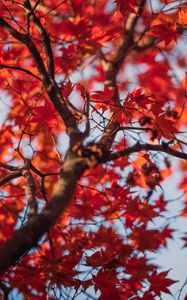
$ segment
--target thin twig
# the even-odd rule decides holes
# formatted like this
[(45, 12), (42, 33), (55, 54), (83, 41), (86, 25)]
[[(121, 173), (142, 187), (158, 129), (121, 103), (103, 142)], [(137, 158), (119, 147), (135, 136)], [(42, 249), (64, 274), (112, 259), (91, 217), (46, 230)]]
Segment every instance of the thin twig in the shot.
[(2, 64), (0, 64), (0, 68), (4, 68), (9, 69), (21, 71), (31, 76), (40, 81), (41, 81), (41, 78), (36, 75), (30, 71), (21, 67), (17, 66), (13, 66)]
[[(109, 161), (117, 159), (121, 157), (130, 155), (131, 154), (143, 151), (152, 151), (163, 152), (174, 157), (180, 158), (186, 160), (187, 160), (187, 153), (185, 153), (175, 150), (168, 146), (168, 144), (164, 143), (160, 144), (162, 145), (147, 144), (143, 144), (137, 143), (131, 147), (125, 149), (115, 153), (110, 154), (109, 157), (106, 158), (106, 161)], [(104, 161), (105, 163), (105, 159), (103, 159)]]

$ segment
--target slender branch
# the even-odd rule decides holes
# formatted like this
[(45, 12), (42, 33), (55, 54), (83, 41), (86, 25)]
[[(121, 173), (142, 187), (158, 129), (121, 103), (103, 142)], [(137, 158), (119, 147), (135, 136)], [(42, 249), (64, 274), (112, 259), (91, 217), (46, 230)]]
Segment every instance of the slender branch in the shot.
[(152, 129), (148, 127), (144, 127), (130, 126), (122, 126), (118, 128), (119, 132), (121, 130), (132, 130), (143, 131), (147, 131), (145, 132), (150, 131), (152, 130)]
[(4, 177), (4, 178), (0, 180), (0, 186), (1, 186), (10, 181), (13, 179), (17, 178), (22, 176), (22, 174), (20, 170), (18, 171), (14, 171), (14, 172), (9, 174), (5, 176)]
[(18, 170), (20, 167), (11, 166), (4, 163), (0, 163), (0, 168), (9, 169), (7, 170), (13, 171)]
[(48, 67), (48, 72), (52, 79), (54, 79), (54, 62), (53, 53), (50, 40), (49, 35), (46, 31), (44, 27), (41, 23), (39, 19), (35, 14), (34, 10), (35, 8), (36, 7), (32, 8), (32, 7), (29, 0), (25, 0), (24, 3), (25, 8), (28, 10), (28, 18), (30, 18), (33, 22), (38, 30), (42, 38), (42, 40), (45, 50), (47, 59)]
[(163, 152), (174, 157), (180, 158), (186, 160), (187, 160), (187, 153), (185, 153), (175, 150), (168, 146), (168, 144), (164, 143), (161, 144), (161, 145), (143, 144), (137, 143), (131, 147), (125, 149), (115, 153), (110, 154), (106, 161), (104, 159), (103, 162), (114, 160), (124, 156), (127, 156), (133, 153), (141, 152), (142, 151), (150, 151)]
[(41, 0), (37, 0), (37, 1), (34, 5), (33, 9), (31, 10), (34, 12), (39, 4), (40, 4)]
[(17, 66), (11, 66), (3, 64), (0, 64), (0, 68), (3, 68), (16, 70), (21, 71), (31, 76), (40, 81), (41, 81), (41, 78), (30, 71), (21, 67)]
[(183, 290), (187, 284), (187, 277), (186, 277), (185, 281), (181, 288), (180, 288), (178, 292), (179, 292), (177, 299), (178, 300), (180, 300), (180, 298), (182, 294)]
[(49, 14), (54, 10), (66, 2), (68, 1), (66, 0), (64, 0), (62, 1), (47, 11), (47, 12), (40, 16), (40, 18), (41, 18)]
[(39, 170), (31, 163), (30, 162), (30, 167), (32, 171), (41, 177), (44, 177), (44, 174)]

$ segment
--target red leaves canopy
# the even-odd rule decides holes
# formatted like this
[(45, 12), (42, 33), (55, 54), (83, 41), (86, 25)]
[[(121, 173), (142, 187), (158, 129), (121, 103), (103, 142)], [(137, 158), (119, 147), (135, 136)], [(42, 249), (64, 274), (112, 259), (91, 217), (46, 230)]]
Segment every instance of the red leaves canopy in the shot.
[[(0, 185), (2, 189), (0, 197), (0, 253), (4, 259), (0, 263), (3, 270), (7, 260), (6, 272), (1, 272), (0, 293), (5, 298), (16, 290), (26, 299), (54, 299), (58, 297), (75, 299), (84, 296), (90, 299), (96, 295), (98, 299), (155, 299), (164, 293), (171, 294), (170, 286), (177, 281), (169, 278), (168, 271), (161, 272), (155, 262), (149, 260), (151, 253), (155, 253), (167, 246), (168, 240), (174, 239), (173, 219), (167, 216), (170, 202), (161, 184), (177, 171), (183, 174), (187, 171), (185, 137), (187, 121), (186, 108), (186, 68), (185, 33), (187, 22), (187, 9), (185, 4), (177, 4), (172, 1), (157, 1), (156, 6), (150, 4), (156, 1), (132, 0), (100, 1), (86, 0), (58, 1), (12, 1), (0, 0), (0, 87), (2, 94), (0, 106), (1, 119), (0, 136)], [(186, 192), (187, 177), (183, 176), (178, 188)], [(36, 232), (31, 230), (20, 239), (23, 230), (34, 224), (37, 228)], [(184, 159), (183, 163), (172, 165), (173, 157)], [(180, 216), (187, 217), (186, 198)], [(11, 248), (8, 243), (17, 233), (18, 237)], [(187, 247), (187, 237), (182, 233), (183, 247)], [(28, 244), (23, 259), (19, 251)], [(35, 238), (43, 225), (45, 230)], [(37, 245), (38, 249), (30, 250)]]

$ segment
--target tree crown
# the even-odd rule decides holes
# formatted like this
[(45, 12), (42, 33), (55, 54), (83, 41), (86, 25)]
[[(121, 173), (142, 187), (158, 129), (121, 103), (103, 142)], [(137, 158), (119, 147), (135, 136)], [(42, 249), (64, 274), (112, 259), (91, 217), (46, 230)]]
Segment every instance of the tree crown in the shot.
[[(167, 206), (169, 202), (161, 183), (179, 169), (184, 175), (179, 188), (185, 192), (187, 178), (185, 174), (187, 168), (186, 135), (186, 62), (184, 41), (187, 22), (187, 7), (185, 1), (107, 0), (66, 0), (62, 1), (50, 0), (0, 0), (0, 73), (1, 103), (0, 176), (1, 193), (0, 208), (1, 231), (0, 238), (0, 271), (2, 276), (0, 283), (1, 294), (7, 299), (15, 288), (26, 299), (101, 299), (158, 299), (163, 293), (170, 294), (170, 286), (177, 281), (168, 277), (168, 271), (160, 271), (158, 266), (148, 258), (151, 253), (156, 253), (162, 248), (167, 246), (167, 240), (173, 238), (174, 230), (171, 225), (172, 218), (167, 218)], [(179, 216), (185, 216), (187, 209), (185, 205)], [(184, 247), (187, 241), (183, 232)], [(177, 166), (173, 164), (174, 157), (177, 161)]]

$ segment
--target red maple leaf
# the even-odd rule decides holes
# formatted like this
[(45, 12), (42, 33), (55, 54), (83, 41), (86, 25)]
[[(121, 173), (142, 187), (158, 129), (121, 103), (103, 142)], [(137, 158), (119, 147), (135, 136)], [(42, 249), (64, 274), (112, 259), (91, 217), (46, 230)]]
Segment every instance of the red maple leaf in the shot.
[(73, 85), (71, 81), (69, 80), (65, 83), (61, 83), (61, 90), (63, 95), (66, 100), (67, 100), (71, 93), (72, 93), (74, 85), (73, 87)]
[(91, 95), (92, 98), (97, 101), (97, 100), (100, 101), (110, 101), (112, 98), (114, 94), (114, 89), (110, 89), (107, 85), (104, 85), (104, 90), (102, 91), (94, 91), (94, 94)]
[(149, 291), (150, 291), (154, 292), (156, 296), (160, 296), (162, 292), (164, 293), (171, 294), (171, 293), (168, 288), (170, 286), (178, 281), (173, 280), (169, 278), (167, 278), (167, 276), (170, 270), (158, 273), (155, 269), (151, 275), (152, 276), (148, 276), (148, 279), (151, 285), (149, 289)]
[(125, 16), (129, 13), (132, 13), (137, 14), (137, 12), (135, 8), (137, 6), (139, 6), (136, 0), (126, 0), (128, 1), (120, 0), (115, 0), (115, 2), (117, 5), (117, 7), (122, 15)]
[(159, 24), (152, 27), (148, 33), (153, 36), (157, 38), (158, 38), (158, 42), (162, 42), (162, 40), (165, 44), (165, 46), (168, 46), (172, 41), (176, 42), (178, 37), (178, 33), (176, 29), (177, 29), (176, 26), (175, 22), (174, 24), (166, 23), (162, 23), (164, 24)]
[(46, 103), (42, 106), (37, 107), (32, 110), (34, 115), (32, 117), (30, 122), (33, 123), (41, 124), (47, 128), (50, 132), (55, 126), (57, 126), (58, 123), (56, 115), (56, 112), (53, 106), (47, 101), (44, 102)]
[(104, 90), (102, 91), (95, 91), (91, 96), (95, 103), (96, 102), (97, 102), (96, 109), (100, 109), (101, 108), (103, 112), (107, 110), (108, 109), (110, 104), (112, 104), (112, 99), (114, 95), (114, 89), (110, 89), (107, 85), (104, 85)]
[(168, 139), (172, 139), (174, 136), (178, 131), (175, 126), (176, 122), (175, 122), (170, 119), (166, 118), (167, 117), (163, 114), (157, 117), (156, 118), (156, 125), (155, 129), (158, 130), (159, 134), (159, 139), (162, 136)]
[(135, 101), (139, 106), (143, 108), (147, 108), (147, 106), (151, 101), (150, 97), (149, 95), (145, 95), (143, 92), (142, 88), (135, 88), (133, 91), (128, 93), (126, 99), (126, 100), (130, 100), (130, 99)]

